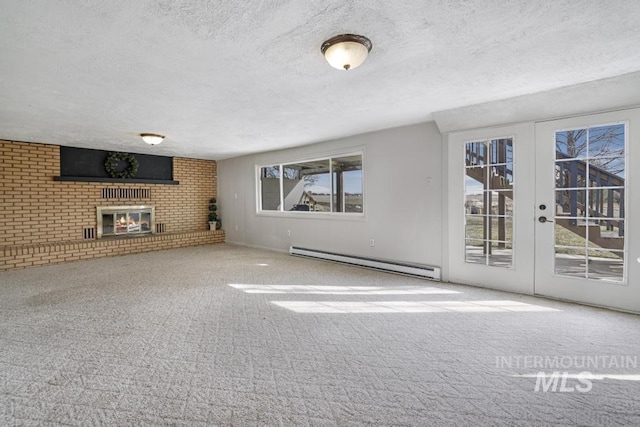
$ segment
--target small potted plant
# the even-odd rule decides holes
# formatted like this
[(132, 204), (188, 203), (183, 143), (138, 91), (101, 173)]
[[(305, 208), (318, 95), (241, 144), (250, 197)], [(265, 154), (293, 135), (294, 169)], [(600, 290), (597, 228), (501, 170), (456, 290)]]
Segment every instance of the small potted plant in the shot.
[(208, 213), (209, 229), (212, 230), (219, 230), (221, 227), (221, 222), (217, 215), (217, 202), (216, 198), (211, 198), (209, 201), (209, 215)]

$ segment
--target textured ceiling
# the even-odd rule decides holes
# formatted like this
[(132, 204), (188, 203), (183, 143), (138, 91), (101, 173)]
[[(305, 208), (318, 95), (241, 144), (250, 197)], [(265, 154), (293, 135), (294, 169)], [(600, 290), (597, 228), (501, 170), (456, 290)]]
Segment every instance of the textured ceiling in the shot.
[[(375, 2), (335, 0), (312, 1), (108, 0), (0, 0), (0, 138), (144, 153), (216, 159), (298, 145), (428, 120), (433, 113), (640, 71), (640, 0), (560, 0), (536, 1), (496, 0)], [(367, 35), (374, 44), (368, 60), (360, 68), (347, 72), (331, 69), (319, 52), (322, 41), (344, 32)], [(163, 133), (168, 138), (159, 146), (147, 147), (136, 135), (141, 132)]]

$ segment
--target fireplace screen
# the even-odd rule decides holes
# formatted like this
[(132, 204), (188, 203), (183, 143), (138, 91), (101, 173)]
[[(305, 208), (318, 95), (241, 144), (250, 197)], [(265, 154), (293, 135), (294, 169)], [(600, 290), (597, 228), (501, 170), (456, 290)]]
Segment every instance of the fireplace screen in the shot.
[(133, 235), (147, 233), (153, 233), (154, 229), (154, 206), (112, 206), (110, 207), (98, 207), (98, 238), (108, 236), (112, 236)]

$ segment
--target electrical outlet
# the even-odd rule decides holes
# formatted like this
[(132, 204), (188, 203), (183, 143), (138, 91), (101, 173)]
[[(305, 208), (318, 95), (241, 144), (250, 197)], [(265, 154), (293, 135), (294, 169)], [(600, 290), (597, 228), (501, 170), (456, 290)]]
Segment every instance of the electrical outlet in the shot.
[(375, 241), (374, 239), (370, 239), (369, 243), (370, 247), (374, 247), (375, 245)]
[(238, 231), (239, 228), (238, 225), (235, 225), (235, 231)]
[(291, 236), (291, 231), (289, 230), (287, 230), (287, 236), (291, 237), (289, 236)]

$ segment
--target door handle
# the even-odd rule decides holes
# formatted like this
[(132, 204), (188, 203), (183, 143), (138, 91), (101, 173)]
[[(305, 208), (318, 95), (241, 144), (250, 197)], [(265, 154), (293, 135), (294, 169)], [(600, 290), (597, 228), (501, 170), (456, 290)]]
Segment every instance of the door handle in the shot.
[(544, 216), (540, 216), (538, 219), (539, 222), (542, 223), (551, 222), (551, 223), (554, 221), (549, 220)]

